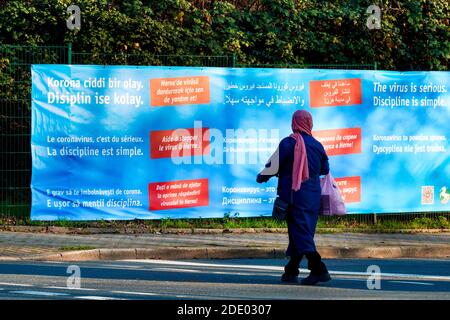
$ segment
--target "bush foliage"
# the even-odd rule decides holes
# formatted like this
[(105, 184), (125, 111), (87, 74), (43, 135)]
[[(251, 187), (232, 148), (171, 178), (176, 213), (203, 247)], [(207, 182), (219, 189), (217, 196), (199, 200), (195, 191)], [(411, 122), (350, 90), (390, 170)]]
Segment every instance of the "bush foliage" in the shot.
[[(57, 45), (71, 42), (77, 52), (146, 54), (159, 55), (236, 55), (239, 64), (251, 66), (266, 64), (372, 64), (376, 61), (381, 69), (396, 70), (447, 70), (450, 53), (450, 2), (446, 0), (331, 0), (327, 1), (311, 0), (249, 0), (231, 1), (181, 0), (94, 0), (79, 0), (75, 3), (81, 8), (81, 29), (71, 31), (66, 26), (67, 8), (74, 0), (10, 0), (0, 2), (0, 43), (23, 45)], [(373, 3), (381, 7), (381, 29), (369, 29), (366, 25), (369, 14), (366, 9)]]

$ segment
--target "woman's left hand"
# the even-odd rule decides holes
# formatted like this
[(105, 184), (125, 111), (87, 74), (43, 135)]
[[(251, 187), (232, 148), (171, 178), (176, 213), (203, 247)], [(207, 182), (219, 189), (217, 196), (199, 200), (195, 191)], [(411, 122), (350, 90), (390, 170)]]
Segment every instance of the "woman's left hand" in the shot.
[(256, 182), (259, 183), (267, 182), (269, 177), (264, 175), (258, 174), (256, 178)]

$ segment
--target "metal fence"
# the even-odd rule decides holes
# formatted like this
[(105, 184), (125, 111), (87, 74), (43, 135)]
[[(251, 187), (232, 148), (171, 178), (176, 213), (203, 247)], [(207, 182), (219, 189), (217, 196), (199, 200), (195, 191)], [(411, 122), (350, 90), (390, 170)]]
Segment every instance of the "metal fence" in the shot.
[(157, 65), (180, 66), (231, 67), (235, 66), (236, 61), (235, 56), (189, 56), (163, 55), (110, 53), (95, 53), (73, 52), (71, 43), (65, 46), (34, 46), (0, 45), (0, 188), (0, 216), (9, 216), (25, 218), (29, 216), (31, 204), (31, 192), (30, 188), (31, 170), (30, 134), (31, 130), (31, 64), (89, 64), (112, 65)]
[[(155, 65), (178, 66), (229, 67), (259, 67), (342, 69), (354, 69), (377, 70), (377, 63), (367, 64), (310, 65), (306, 64), (300, 65), (275, 64), (257, 65), (245, 65), (237, 63), (236, 56), (191, 56), (109, 53), (96, 53), (74, 52), (69, 44), (65, 46), (32, 46), (0, 45), (0, 194), (0, 216), (8, 216), (24, 218), (29, 217), (31, 202), (31, 193), (30, 189), (31, 169), (30, 135), (31, 129), (31, 74), (30, 65), (35, 64), (84, 64), (117, 65)], [(425, 216), (417, 213), (413, 214), (353, 215), (342, 218), (322, 218), (323, 221), (335, 221), (339, 219), (344, 222), (355, 221), (372, 223), (382, 219), (402, 220)], [(429, 213), (427, 217), (450, 216), (446, 213)]]
[(292, 68), (299, 69), (344, 69), (348, 70), (352, 69), (361, 70), (377, 70), (378, 66), (377, 62), (367, 64), (289, 64), (285, 63), (273, 64), (252, 64), (254, 65), (236, 63), (236, 67), (248, 68), (252, 67), (253, 68), (287, 68), (294, 69)]
[(59, 64), (68, 63), (68, 57), (69, 51), (67, 46), (55, 46), (33, 47), (27, 46), (1, 45), (0, 50), (0, 178), (0, 214), (10, 216), (28, 216), (31, 203), (30, 181), (31, 173), (30, 139), (31, 119), (31, 74), (30, 65), (37, 63)]

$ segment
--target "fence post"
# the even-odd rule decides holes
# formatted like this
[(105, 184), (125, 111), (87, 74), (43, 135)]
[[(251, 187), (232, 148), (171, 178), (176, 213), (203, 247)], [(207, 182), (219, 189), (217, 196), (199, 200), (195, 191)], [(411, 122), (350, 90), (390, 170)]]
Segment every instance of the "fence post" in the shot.
[(237, 54), (233, 53), (232, 58), (232, 67), (235, 68), (236, 66), (236, 59), (237, 61), (236, 55)]
[(377, 68), (377, 63), (375, 60), (374, 65), (374, 69), (376, 72)]
[(70, 41), (68, 44), (68, 63), (69, 65), (72, 64), (72, 44)]

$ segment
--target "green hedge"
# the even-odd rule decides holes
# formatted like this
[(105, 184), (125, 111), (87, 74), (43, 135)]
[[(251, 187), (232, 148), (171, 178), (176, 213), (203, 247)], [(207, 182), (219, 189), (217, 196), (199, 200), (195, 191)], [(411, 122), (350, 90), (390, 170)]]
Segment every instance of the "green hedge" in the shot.
[[(10, 0), (0, 2), (0, 43), (27, 45), (60, 44), (73, 42), (75, 51), (167, 55), (225, 55), (236, 54), (238, 62), (244, 65), (278, 64), (370, 64), (377, 61), (381, 69), (400, 70), (448, 70), (450, 53), (449, 0), (400, 0), (396, 1), (352, 0), (270, 0), (216, 1), (192, 0), (118, 0), (114, 1), (98, 0), (42, 0), (38, 1)], [(81, 7), (82, 23), (80, 30), (71, 31), (66, 28), (66, 8), (74, 2)], [(378, 4), (382, 11), (381, 30), (369, 30), (366, 26), (368, 15), (366, 11), (371, 4)]]

